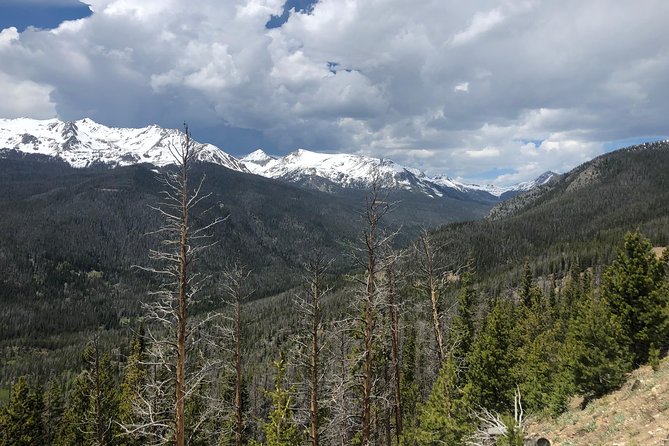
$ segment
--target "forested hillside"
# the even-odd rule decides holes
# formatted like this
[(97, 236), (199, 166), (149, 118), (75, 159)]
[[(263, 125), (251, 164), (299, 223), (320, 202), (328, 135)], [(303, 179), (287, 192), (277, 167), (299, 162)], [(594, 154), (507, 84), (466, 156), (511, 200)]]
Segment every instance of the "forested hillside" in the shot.
[[(9, 397), (0, 413), (0, 444), (13, 444), (21, 437), (29, 444), (162, 444), (185, 438), (185, 444), (374, 445), (490, 444), (492, 432), (500, 435), (497, 444), (522, 445), (527, 416), (550, 418), (564, 412), (576, 394), (584, 406), (621, 385), (630, 371), (643, 364), (657, 366), (669, 346), (669, 253), (653, 246), (666, 246), (669, 235), (669, 143), (655, 143), (607, 154), (580, 167), (534, 193), (519, 196), (484, 220), (456, 223), (410, 238), (400, 224), (403, 206), (382, 190), (373, 190), (356, 205), (342, 199), (322, 203), (322, 195), (295, 188), (229, 175), (218, 176), (205, 165), (188, 169), (191, 187), (206, 171), (208, 189), (216, 193), (192, 208), (179, 199), (187, 188), (174, 188), (175, 206), (166, 208), (153, 172), (145, 166), (82, 174), (60, 165), (34, 165), (58, 187), (48, 187), (39, 179), (7, 175), (5, 229), (21, 227), (20, 236), (3, 240), (3, 303), (7, 302), (2, 349), (2, 384)], [(229, 218), (206, 231), (218, 244), (193, 257), (197, 240), (184, 243), (180, 225), (190, 220), (193, 232), (219, 218)], [(99, 309), (111, 319), (87, 321), (72, 329), (57, 324), (70, 313), (94, 314)], [(132, 226), (138, 221), (170, 229), (146, 238)], [(132, 233), (127, 252), (110, 243), (115, 233)], [(143, 308), (127, 306), (139, 289), (152, 305)], [(36, 325), (37, 336), (24, 334), (20, 325), (31, 327), (37, 319), (53, 328)], [(153, 249), (154, 271), (129, 270), (136, 263), (148, 264)], [(177, 186), (186, 184), (176, 171), (169, 172)], [(222, 258), (245, 262), (246, 268), (233, 267)], [(168, 212), (166, 223), (148, 204)], [(61, 252), (76, 253), (74, 262), (58, 257)], [(77, 233), (68, 233), (74, 221), (81, 223)], [(257, 300), (257, 288), (267, 297)], [(63, 238), (48, 237), (57, 230)]]
[(562, 274), (575, 266), (586, 268), (608, 264), (615, 256), (615, 247), (626, 231), (638, 229), (647, 236), (658, 246), (666, 246), (669, 240), (669, 143), (665, 141), (636, 146), (601, 156), (576, 168), (551, 184), (511, 199), (497, 206), (486, 219), (445, 226), (434, 234), (437, 243), (444, 248), (442, 262), (455, 266), (464, 264), (469, 256), (473, 257), (476, 269), (480, 274), (500, 279), (507, 276), (506, 284), (518, 278), (524, 259), (530, 259), (536, 275)]
[[(103, 330), (118, 343), (119, 331), (131, 320), (141, 315), (140, 306), (157, 283), (157, 278), (136, 267), (149, 265), (148, 252), (159, 244), (159, 239), (153, 232), (161, 226), (161, 216), (153, 209), (161, 199), (160, 170), (148, 164), (115, 168), (75, 169), (53, 158), (15, 153), (0, 161), (0, 231), (7, 236), (0, 239), (0, 266), (3, 272), (0, 300), (4, 309), (0, 317), (0, 344), (11, 360), (0, 371), (0, 381), (4, 382), (18, 370), (38, 368), (45, 374), (51, 368), (71, 367), (81, 361), (77, 352), (90, 330)], [(203, 252), (198, 265), (201, 273), (212, 276), (212, 281), (206, 284), (208, 294), (220, 295), (214, 282), (227, 264), (239, 262), (254, 272), (248, 282), (255, 300), (295, 287), (301, 282), (302, 266), (315, 246), (334, 261), (329, 273), (340, 274), (353, 268), (350, 245), (359, 232), (360, 214), (364, 208), (365, 192), (341, 189), (337, 194), (328, 194), (230, 170), (213, 164), (196, 164), (192, 178), (203, 179), (203, 193), (209, 195), (193, 212), (194, 223), (226, 218), (223, 223), (212, 228), (213, 247)], [(420, 229), (450, 221), (482, 216), (491, 208), (492, 203), (453, 199), (438, 200), (394, 190), (388, 198), (401, 204), (390, 218), (394, 227), (404, 227), (395, 244), (404, 246)], [(55, 350), (59, 353), (34, 362), (34, 355)]]

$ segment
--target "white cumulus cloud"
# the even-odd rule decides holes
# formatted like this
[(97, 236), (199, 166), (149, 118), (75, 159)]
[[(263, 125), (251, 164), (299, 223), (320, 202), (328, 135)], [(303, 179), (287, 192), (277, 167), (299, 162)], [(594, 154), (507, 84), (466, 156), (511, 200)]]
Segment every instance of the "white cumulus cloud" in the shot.
[(12, 97), (0, 109), (2, 117), (58, 115), (67, 120), (87, 116), (109, 125), (140, 126), (152, 123), (175, 127), (185, 120), (210, 132), (197, 136), (238, 154), (258, 147), (233, 136), (243, 133), (263, 143), (269, 151), (284, 153), (299, 147), (385, 156), (436, 173), (475, 179), (500, 169), (514, 173), (490, 179), (502, 183), (550, 170), (565, 170), (601, 152), (606, 142), (668, 134), (665, 117), (669, 114), (669, 38), (669, 2), (658, 0), (639, 2), (611, 2), (603, 0), (567, 0), (559, 2), (474, 0), (467, 2), (449, 0), (410, 2), (403, 0), (319, 0), (310, 13), (293, 11), (283, 26), (269, 30), (264, 26), (272, 15), (282, 15), (284, 0), (90, 0), (94, 15), (49, 31), (4, 29), (0, 34), (0, 84)]

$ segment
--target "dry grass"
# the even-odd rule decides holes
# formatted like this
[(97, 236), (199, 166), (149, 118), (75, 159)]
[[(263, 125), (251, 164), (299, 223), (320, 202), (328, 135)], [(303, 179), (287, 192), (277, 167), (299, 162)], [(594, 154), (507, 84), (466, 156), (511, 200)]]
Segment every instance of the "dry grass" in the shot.
[(665, 358), (661, 363), (658, 371), (653, 371), (650, 366), (644, 366), (631, 373), (627, 382), (621, 389), (598, 400), (591, 402), (583, 411), (579, 408), (580, 400), (574, 399), (569, 410), (556, 419), (531, 423), (527, 432), (539, 434), (551, 440), (554, 446), (598, 445), (607, 446), (669, 446), (669, 358)]
[(664, 252), (667, 248), (668, 247), (653, 247), (652, 249), (655, 254), (658, 258), (661, 258)]

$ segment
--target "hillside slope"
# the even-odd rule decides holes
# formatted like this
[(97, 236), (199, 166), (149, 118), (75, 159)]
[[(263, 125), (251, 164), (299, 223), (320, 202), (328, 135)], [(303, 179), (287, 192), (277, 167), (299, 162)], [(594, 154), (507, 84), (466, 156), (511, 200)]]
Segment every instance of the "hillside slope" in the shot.
[(580, 166), (548, 185), (512, 199), (494, 210), (489, 218), (479, 221), (447, 225), (436, 232), (437, 239), (444, 248), (443, 253), (447, 264), (462, 265), (470, 254), (474, 257), (477, 271), (484, 274), (499, 274), (517, 267), (528, 258), (534, 261), (539, 273), (568, 269), (570, 264), (578, 262), (584, 267), (606, 264), (612, 259), (614, 248), (626, 231), (639, 229), (657, 245), (666, 245), (669, 237), (669, 142), (665, 141), (637, 146), (604, 155)]
[(653, 371), (650, 366), (644, 366), (631, 373), (627, 382), (621, 389), (591, 403), (584, 409), (579, 408), (579, 401), (574, 401), (570, 409), (555, 420), (544, 422), (531, 422), (526, 432), (539, 434), (551, 440), (554, 446), (611, 446), (615, 445), (662, 446), (669, 444), (669, 358), (665, 358), (661, 363), (658, 371)]

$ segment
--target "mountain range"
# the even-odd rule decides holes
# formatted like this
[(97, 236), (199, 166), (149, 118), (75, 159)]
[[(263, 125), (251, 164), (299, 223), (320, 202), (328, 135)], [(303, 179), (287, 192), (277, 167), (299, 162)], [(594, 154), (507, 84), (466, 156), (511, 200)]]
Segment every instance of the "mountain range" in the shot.
[[(489, 185), (466, 184), (443, 176), (430, 177), (420, 170), (400, 165), (391, 160), (351, 154), (326, 154), (300, 149), (282, 157), (273, 157), (259, 149), (239, 160), (213, 145), (197, 143), (199, 160), (223, 166), (232, 170), (254, 174), (332, 193), (340, 188), (368, 190), (375, 181), (382, 187), (418, 193), (433, 198), (448, 197), (467, 200), (497, 202), (547, 183), (557, 176), (551, 172), (546, 172), (535, 180), (508, 187)], [(114, 167), (145, 163), (164, 167), (172, 162), (170, 148), (179, 144), (184, 133), (175, 129), (167, 129), (154, 125), (142, 128), (117, 128), (104, 126), (87, 118), (77, 121), (20, 119), (0, 119), (0, 154), (15, 151), (26, 154), (58, 158), (77, 168), (101, 166)]]
[[(0, 352), (11, 352), (6, 368), (0, 367), (0, 388), (20, 374), (74, 369), (80, 365), (80, 354), (88, 333), (103, 329), (118, 346), (124, 327), (141, 313), (141, 301), (158, 286), (158, 279), (133, 266), (150, 264), (146, 254), (160, 243), (154, 232), (162, 223), (151, 207), (160, 201), (162, 186), (155, 172), (168, 162), (169, 144), (178, 142), (179, 133), (154, 127), (119, 131), (105, 141), (102, 132), (93, 136), (93, 121), (68, 123), (41, 121), (43, 128), (26, 130), (26, 120), (0, 121), (0, 232), (6, 235), (0, 238)], [(392, 191), (392, 200), (400, 202), (386, 221), (391, 230), (402, 227), (397, 247), (407, 246), (421, 227), (442, 227), (432, 231), (438, 263), (452, 269), (472, 262), (478, 278), (478, 288), (490, 296), (502, 296), (518, 283), (526, 261), (536, 276), (558, 280), (574, 267), (596, 271), (614, 258), (616, 247), (626, 230), (640, 229), (657, 246), (669, 245), (669, 142), (657, 142), (608, 153), (560, 176), (547, 175), (536, 182), (543, 185), (490, 209), (502, 199), (482, 190), (477, 193), (494, 199), (475, 201), (453, 196), (468, 196), (462, 190), (448, 189), (443, 197), (401, 187), (401, 174), (413, 188), (412, 178), (426, 179), (418, 172), (398, 167), (390, 161), (373, 160), (368, 164), (389, 172), (386, 181), (398, 181), (400, 189)], [(229, 168), (219, 168), (225, 158), (216, 147), (205, 145), (202, 153), (212, 155), (192, 170), (195, 178), (206, 175), (205, 189), (211, 196), (200, 206), (207, 214), (196, 213), (194, 224), (204, 224), (218, 217), (227, 219), (212, 234), (218, 243), (203, 254), (197, 267), (211, 279), (203, 293), (216, 297), (221, 266), (238, 261), (252, 269), (253, 298), (289, 296), (303, 281), (303, 266), (316, 246), (332, 260), (331, 280), (345, 291), (343, 273), (351, 271), (351, 256), (360, 241), (366, 192), (355, 178), (365, 178), (364, 162), (357, 171), (354, 156), (314, 154), (303, 150), (279, 159), (258, 152), (239, 161), (229, 157)], [(252, 314), (253, 352), (269, 348), (267, 327), (283, 328), (287, 317), (297, 317), (297, 312), (274, 306), (275, 300), (266, 301), (271, 320)], [(348, 177), (327, 177), (317, 170), (340, 160)], [(290, 179), (290, 162), (303, 166), (303, 175)], [(308, 187), (308, 180), (326, 186), (327, 192)], [(346, 302), (349, 297), (344, 291), (331, 302)], [(75, 159), (80, 167), (111, 166), (116, 168), (72, 168)]]

